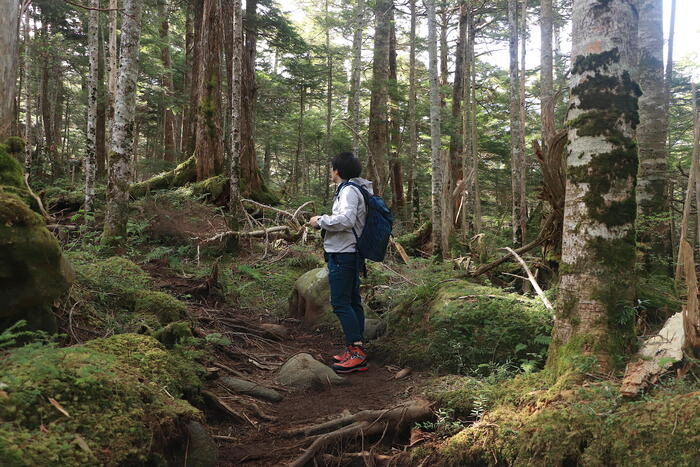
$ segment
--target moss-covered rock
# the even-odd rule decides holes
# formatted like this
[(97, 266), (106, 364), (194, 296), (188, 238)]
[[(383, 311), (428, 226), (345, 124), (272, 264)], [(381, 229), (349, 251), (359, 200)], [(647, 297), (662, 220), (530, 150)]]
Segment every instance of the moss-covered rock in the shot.
[(145, 465), (160, 453), (167, 458), (174, 445), (182, 444), (185, 438), (184, 426), (186, 421), (200, 418), (199, 411), (180, 398), (198, 391), (200, 384), (195, 364), (182, 356), (169, 353), (153, 337), (125, 334), (91, 341), (86, 345), (64, 348), (33, 344), (2, 354), (3, 364), (0, 380), (0, 464), (10, 466)]
[(448, 282), (438, 285), (426, 285), (414, 289), (387, 315), (388, 333), (373, 345), (373, 352), (397, 363), (410, 365), (415, 368), (428, 368), (446, 371), (459, 372), (484, 364), (511, 361), (523, 361), (540, 360), (546, 351), (553, 318), (540, 302), (520, 295), (505, 293), (500, 289), (484, 286), (462, 280)]
[(6, 146), (0, 144), (0, 185), (22, 189), (25, 189), (23, 174), (23, 169), (18, 160), (8, 154)]
[(338, 320), (334, 317), (330, 303), (330, 290), (328, 280), (328, 271), (326, 267), (312, 269), (300, 276), (296, 281), (289, 300), (289, 316), (293, 317), (302, 321), (305, 326), (312, 327), (322, 325), (334, 325)]
[(449, 465), (628, 465), (637, 466), (660, 465), (698, 465), (700, 454), (697, 449), (700, 442), (700, 392), (693, 392), (678, 394), (663, 389), (641, 401), (629, 401), (619, 396), (619, 386), (609, 382), (558, 388), (548, 390), (535, 383), (537, 377), (546, 381), (541, 375), (533, 375), (524, 386), (512, 392), (510, 399), (501, 397), (479, 421), (450, 439), (441, 452)]
[(419, 226), (419, 228), (412, 232), (407, 233), (396, 238), (396, 240), (406, 251), (410, 255), (415, 256), (419, 256), (418, 249), (422, 249), (428, 241), (429, 243), (432, 232), (432, 223), (428, 221)]
[(137, 291), (135, 294), (134, 312), (138, 314), (154, 315), (163, 326), (173, 322), (186, 318), (188, 311), (186, 306), (181, 302), (169, 294), (157, 291)]
[(47, 229), (42, 218), (34, 212), (20, 199), (13, 195), (0, 192), (0, 259), (0, 316), (0, 330), (4, 329), (20, 319), (26, 320), (31, 328), (42, 329), (52, 332), (56, 329), (55, 319), (51, 313), (50, 308), (54, 300), (65, 293), (73, 279), (73, 272), (70, 265), (63, 256), (60, 246), (55, 238)]

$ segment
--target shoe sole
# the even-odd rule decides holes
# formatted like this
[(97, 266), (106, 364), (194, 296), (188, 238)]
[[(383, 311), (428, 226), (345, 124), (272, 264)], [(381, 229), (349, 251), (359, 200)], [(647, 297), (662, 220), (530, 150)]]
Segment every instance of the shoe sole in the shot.
[(349, 369), (333, 368), (333, 369), (336, 373), (341, 374), (345, 374), (355, 372), (363, 372), (369, 370), (369, 366), (367, 365), (363, 365), (365, 366), (350, 368)]

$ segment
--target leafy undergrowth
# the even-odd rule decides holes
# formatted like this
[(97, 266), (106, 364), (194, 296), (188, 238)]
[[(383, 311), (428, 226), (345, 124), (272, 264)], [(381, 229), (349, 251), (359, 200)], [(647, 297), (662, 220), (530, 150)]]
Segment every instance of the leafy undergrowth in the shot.
[[(438, 453), (442, 462), (451, 465), (607, 465), (611, 460), (617, 465), (696, 465), (700, 457), (697, 447), (700, 442), (700, 391), (697, 382), (671, 379), (657, 386), (652, 393), (632, 402), (619, 396), (619, 385), (611, 381), (581, 384), (566, 378), (552, 383), (546, 374), (534, 373), (494, 385), (484, 384), (480, 387), (468, 379), (460, 388), (440, 394), (436, 398), (447, 407), (463, 410), (471, 406), (472, 424), (448, 440)], [(484, 407), (484, 412), (479, 413), (479, 407)]]
[(108, 338), (93, 340), (83, 345), (61, 348), (45, 343), (36, 343), (0, 353), (4, 368), (0, 377), (0, 458), (6, 466), (61, 465), (111, 465), (163, 463), (165, 453), (175, 453), (172, 444), (183, 438), (184, 421), (201, 418), (199, 411), (181, 398), (197, 394), (200, 384), (197, 364), (186, 354), (168, 351), (155, 339), (144, 335), (122, 334)]

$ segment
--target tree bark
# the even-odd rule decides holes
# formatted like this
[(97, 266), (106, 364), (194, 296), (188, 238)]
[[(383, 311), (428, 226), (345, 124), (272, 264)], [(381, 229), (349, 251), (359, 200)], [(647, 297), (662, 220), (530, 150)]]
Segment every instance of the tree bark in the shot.
[(360, 134), (360, 124), (361, 120), (360, 109), (360, 104), (362, 61), (361, 55), (362, 49), (362, 35), (364, 24), (364, 20), (365, 0), (357, 0), (355, 8), (355, 21), (353, 37), (353, 53), (351, 83), (351, 94), (350, 117), (352, 129), (352, 146), (354, 155), (359, 158)]
[(243, 42), (242, 11), (241, 0), (232, 0), (233, 18), (233, 26), (232, 31), (233, 35), (232, 52), (232, 88), (231, 93), (232, 97), (231, 106), (231, 155), (230, 178), (230, 191), (229, 210), (236, 219), (242, 211), (240, 201), (240, 175), (241, 145), (241, 91), (242, 65), (241, 60), (243, 53)]
[(518, 0), (508, 0), (509, 43), (510, 59), (510, 113), (511, 181), (512, 203), (512, 217), (511, 221), (512, 231), (512, 241), (515, 245), (519, 244), (519, 238), (521, 214), (523, 208), (520, 197), (521, 183), (521, 171), (520, 167), (522, 158), (520, 142), (521, 136), (520, 97), (519, 93), (520, 83), (518, 55), (519, 49), (517, 6)]
[(392, 9), (391, 18), (389, 65), (389, 92), (391, 105), (390, 109), (390, 155), (392, 198), (393, 210), (401, 216), (403, 213), (405, 202), (403, 188), (403, 171), (401, 165), (400, 155), (401, 139), (401, 128), (398, 95), (396, 36), (396, 31), (394, 13)]
[(163, 104), (164, 108), (163, 113), (163, 159), (167, 161), (174, 162), (177, 158), (175, 122), (175, 118), (171, 108), (171, 101), (175, 94), (172, 72), (172, 63), (170, 50), (169, 23), (169, 13), (167, 0), (159, 0), (158, 5), (158, 10), (161, 22), (159, 34), (161, 42), (161, 61), (164, 69), (161, 79), (162, 88), (164, 89)]
[[(107, 124), (107, 106), (108, 92), (105, 85), (105, 74), (107, 51), (107, 44), (104, 36), (105, 28), (100, 26), (98, 21), (98, 71), (97, 75), (98, 83), (98, 105), (96, 119), (96, 145), (95, 149), (96, 161), (96, 177), (101, 177), (105, 174), (107, 154), (106, 126)], [(64, 132), (62, 147), (63, 158), (66, 159), (65, 142), (68, 128), (64, 122)], [(70, 113), (66, 110), (64, 119), (68, 119)]]
[(199, 51), (197, 124), (195, 151), (197, 163), (197, 179), (201, 181), (221, 173), (223, 168), (223, 132), (221, 126), (221, 59), (223, 36), (221, 0), (204, 0), (200, 36), (198, 45)]
[[(332, 108), (333, 86), (333, 59), (331, 51), (330, 32), (329, 1), (325, 0), (325, 40), (327, 60), (326, 107), (326, 121), (325, 150), (328, 161), (331, 157), (331, 138)], [(328, 196), (327, 190), (324, 190), (324, 199), (327, 200)], [(327, 187), (330, 184), (327, 182), (323, 184)]]
[(117, 89), (115, 101), (115, 112), (109, 161), (109, 175), (107, 191), (107, 202), (102, 243), (116, 248), (124, 244), (127, 233), (128, 205), (130, 170), (130, 162), (134, 147), (134, 124), (138, 67), (139, 48), (141, 31), (142, 2), (138, 0), (124, 0), (124, 10)]
[(667, 131), (668, 119), (666, 115), (664, 84), (663, 44), (663, 0), (639, 0), (639, 83), (643, 93), (639, 100), (639, 115), (640, 121), (637, 132), (640, 159), (637, 190), (638, 214), (640, 225), (638, 242), (644, 246), (643, 263), (647, 272), (664, 272), (669, 270), (664, 264), (666, 259), (670, 256), (669, 233), (669, 224), (664, 215), (668, 210), (667, 161)]
[(428, 22), (429, 79), (430, 85), (430, 116), (431, 138), (432, 182), (431, 198), (432, 204), (432, 228), (434, 255), (441, 260), (443, 255), (442, 220), (442, 174), (440, 146), (441, 135), (440, 124), (440, 105), (437, 60), (437, 29), (435, 7), (435, 0), (425, 0)]
[(248, 196), (258, 192), (263, 186), (262, 178), (258, 169), (255, 147), (255, 121), (256, 117), (255, 108), (257, 98), (256, 67), (257, 25), (257, 0), (251, 0), (246, 3), (246, 17), (245, 26), (246, 32), (242, 68), (242, 105), (241, 128), (241, 180), (243, 187), (243, 193)]
[(0, 36), (0, 76), (0, 87), (3, 91), (3, 96), (0, 100), (0, 143), (7, 137), (11, 135), (14, 118), (16, 91), (16, 73), (19, 59), (18, 40), (19, 4), (17, 0), (0, 0)]
[(451, 169), (450, 192), (456, 186), (458, 181), (462, 176), (464, 144), (463, 145), (464, 136), (463, 119), (461, 109), (463, 94), (465, 66), (464, 68), (465, 43), (467, 39), (467, 24), (468, 22), (466, 1), (461, 1), (460, 6), (458, 39), (455, 51), (455, 68), (452, 92), (451, 112), (452, 120), (452, 129), (450, 133), (450, 141), (449, 154)]
[(201, 21), (201, 2), (188, 2), (186, 16), (185, 59), (184, 93), (188, 100), (183, 111), (184, 115), (181, 133), (180, 151), (189, 157), (194, 152), (194, 128), (197, 120), (193, 116), (193, 112), (196, 112), (196, 82), (197, 58), (198, 52), (196, 36), (198, 37), (199, 25)]
[(30, 70), (31, 66), (31, 38), (31, 25), (29, 11), (27, 10), (24, 23), (24, 34), (25, 48), (24, 52), (25, 110), (25, 125), (24, 129), (25, 149), (25, 157), (24, 166), (26, 175), (30, 177), (32, 166), (32, 132), (31, 111), (32, 107), (31, 78)]
[(88, 47), (89, 63), (87, 116), (85, 170), (85, 192), (84, 209), (86, 213), (92, 213), (94, 203), (95, 185), (95, 181), (97, 169), (96, 162), (97, 127), (98, 87), (98, 55), (99, 41), (98, 34), (99, 12), (95, 9), (99, 8), (99, 0), (90, 0), (89, 6), (94, 9), (88, 10)]
[(476, 26), (472, 10), (469, 27), (470, 34), (469, 47), (470, 61), (472, 65), (471, 70), (471, 83), (470, 87), (471, 97), (471, 119), (470, 126), (472, 153), (473, 187), (474, 217), (474, 232), (477, 234), (481, 233), (482, 227), (482, 214), (480, 193), (479, 168), (479, 145), (477, 127), (476, 88), (476, 56), (475, 52)]
[(634, 338), (635, 256), (635, 221), (636, 213), (635, 190), (638, 161), (634, 130), (638, 121), (637, 107), (640, 90), (635, 80), (637, 13), (635, 7), (636, 0), (613, 0), (603, 3), (597, 0), (575, 0), (573, 10), (573, 60), (568, 121), (568, 148), (560, 291), (551, 346), (547, 364), (557, 375), (586, 361), (587, 371), (609, 371), (619, 367)]
[(385, 162), (387, 151), (388, 121), (388, 89), (389, 67), (390, 20), (393, 7), (393, 0), (377, 0), (375, 6), (375, 24), (372, 89), (371, 94), (368, 142), (369, 155), (368, 160), (369, 178), (373, 180), (375, 192), (382, 197), (384, 192), (386, 180)]
[(669, 31), (668, 46), (664, 85), (665, 95), (666, 115), (668, 115), (668, 110), (670, 105), (673, 73), (674, 48), (675, 34), (676, 12), (676, 0), (672, 0), (671, 5), (671, 13)]
[(528, 210), (526, 180), (526, 159), (525, 136), (526, 114), (525, 110), (526, 100), (526, 93), (525, 89), (526, 81), (526, 53), (527, 21), (527, 0), (523, 0), (521, 4), (522, 20), (520, 26), (521, 37), (520, 44), (521, 55), (520, 60), (519, 95), (519, 116), (520, 120), (519, 149), (520, 160), (518, 165), (519, 173), (519, 185), (520, 215), (519, 219), (520, 241), (522, 245), (527, 244), (527, 228)]
[(553, 47), (552, 43), (553, 21), (553, 17), (552, 0), (541, 0), (541, 14), (540, 21), (541, 43), (541, 62), (540, 85), (540, 95), (542, 138), (543, 151), (546, 153), (549, 149), (550, 141), (555, 135), (555, 131), (553, 69)]
[[(408, 200), (407, 204), (409, 211), (414, 201), (414, 191), (416, 184), (417, 143), (416, 87), (416, 27), (417, 23), (416, 4), (416, 0), (410, 0), (410, 12), (409, 61), (409, 81), (408, 114), (409, 150), (408, 154), (409, 164), (409, 174), (407, 192)], [(417, 224), (417, 219), (413, 218), (413, 224)], [(406, 215), (407, 218), (414, 217)]]
[(438, 0), (440, 4), (439, 14), (440, 20), (439, 50), (440, 56), (440, 78), (439, 82), (440, 88), (440, 103), (441, 107), (445, 107), (446, 103), (446, 99), (445, 90), (448, 84), (449, 64), (448, 65), (449, 49), (447, 38), (448, 28), (451, 15), (449, 14), (447, 2), (443, 0)]
[(107, 67), (108, 83), (107, 122), (107, 139), (111, 142), (113, 129), (114, 117), (115, 101), (117, 89), (118, 63), (117, 36), (118, 23), (117, 10), (119, 6), (119, 0), (109, 0), (109, 30), (108, 53)]

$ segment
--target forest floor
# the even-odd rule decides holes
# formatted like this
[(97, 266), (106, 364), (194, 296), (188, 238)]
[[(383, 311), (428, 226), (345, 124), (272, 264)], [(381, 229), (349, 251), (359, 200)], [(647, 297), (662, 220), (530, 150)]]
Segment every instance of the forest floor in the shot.
[[(306, 329), (293, 319), (285, 318), (266, 310), (238, 308), (210, 297), (203, 297), (199, 300), (189, 302), (191, 316), (205, 334), (230, 332), (226, 320), (232, 320), (238, 330), (248, 325), (255, 327), (263, 323), (283, 325), (289, 334), (280, 340), (266, 339), (244, 331), (237, 334), (240, 338), (226, 350), (221, 346), (207, 366), (223, 376), (238, 376), (283, 393), (282, 401), (273, 403), (231, 393), (213, 379), (207, 384), (209, 390), (242, 412), (244, 420), (233, 420), (217, 411), (207, 411), (207, 423), (219, 446), (220, 466), (260, 466), (285, 465), (301, 455), (304, 448), (308, 447), (308, 440), (287, 436), (286, 432), (300, 427), (321, 423), (345, 415), (363, 410), (379, 410), (393, 407), (412, 398), (420, 374), (414, 373), (403, 379), (395, 379), (395, 373), (400, 369), (370, 361), (370, 371), (346, 375), (350, 384), (294, 392), (275, 383), (276, 370), (290, 358), (299, 353), (309, 353), (317, 360), (330, 365), (332, 361), (331, 356), (342, 351), (342, 341), (337, 337), (325, 332)], [(157, 287), (177, 296), (197, 285), (164, 265), (152, 262), (144, 266), (153, 278)], [(408, 443), (408, 439), (380, 440), (371, 445), (348, 447), (349, 452), (400, 452)], [(391, 447), (392, 440), (398, 443)]]

